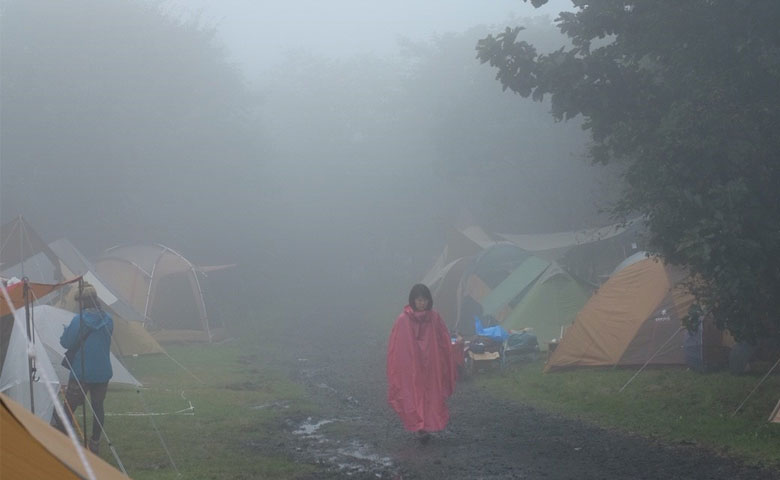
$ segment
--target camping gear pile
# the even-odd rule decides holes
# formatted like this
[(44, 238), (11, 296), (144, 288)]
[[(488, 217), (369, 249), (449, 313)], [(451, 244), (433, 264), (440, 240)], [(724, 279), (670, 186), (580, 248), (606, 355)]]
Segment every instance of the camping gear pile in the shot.
[(504, 368), (504, 350), (503, 343), (492, 338), (483, 336), (476, 336), (464, 342), (464, 356), (465, 372), (467, 376), (473, 374), (478, 370), (491, 367), (500, 369)]

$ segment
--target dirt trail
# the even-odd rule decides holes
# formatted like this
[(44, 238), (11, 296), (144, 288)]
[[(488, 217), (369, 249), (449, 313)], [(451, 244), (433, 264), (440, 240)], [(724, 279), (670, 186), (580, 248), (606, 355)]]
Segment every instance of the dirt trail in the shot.
[(297, 380), (305, 384), (313, 399), (324, 411), (323, 418), (289, 419), (289, 439), (283, 445), (302, 461), (317, 463), (320, 467), (311, 479), (357, 478), (424, 479), (702, 479), (779, 480), (780, 473), (749, 466), (690, 445), (665, 445), (650, 440), (604, 430), (576, 421), (559, 418), (519, 404), (493, 397), (474, 382), (461, 382), (450, 402), (452, 417), (449, 427), (423, 446), (404, 429), (385, 401), (384, 359), (386, 339), (360, 328), (362, 318), (357, 314), (319, 315), (316, 322), (304, 316), (288, 324), (298, 337), (291, 349), (296, 358), (292, 369)]

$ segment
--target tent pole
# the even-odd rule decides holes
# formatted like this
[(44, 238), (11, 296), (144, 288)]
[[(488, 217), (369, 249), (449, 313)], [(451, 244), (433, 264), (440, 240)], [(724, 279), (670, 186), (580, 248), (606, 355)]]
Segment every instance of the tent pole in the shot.
[[(25, 307), (26, 326), (27, 340), (28, 344), (32, 345), (32, 331), (30, 305), (30, 300), (28, 279), (23, 276), (23, 295)], [(29, 384), (30, 402), (31, 412), (35, 414), (34, 393), (33, 385), (35, 378), (35, 367), (33, 357), (33, 355), (28, 355), (27, 361), (28, 361)]]
[[(83, 278), (79, 278), (78, 284), (79, 314), (79, 333), (81, 334), (83, 327), (83, 298), (82, 298), (84, 286)], [(88, 446), (87, 435), (87, 392), (83, 390), (84, 400), (82, 404), (83, 427), (83, 436), (84, 446)], [(81, 342), (81, 372), (82, 378), (78, 380), (80, 384), (83, 382), (85, 375), (85, 360), (84, 347), (85, 342)]]
[(628, 381), (623, 386), (619, 391), (620, 394), (644, 369), (661, 350), (685, 327), (681, 326), (666, 342), (662, 345)]
[(763, 383), (766, 379), (774, 370), (780, 363), (780, 358), (779, 357), (775, 363), (767, 372), (761, 379), (758, 383), (751, 391), (743, 400), (731, 415), (733, 417), (736, 415), (746, 402), (753, 394)]

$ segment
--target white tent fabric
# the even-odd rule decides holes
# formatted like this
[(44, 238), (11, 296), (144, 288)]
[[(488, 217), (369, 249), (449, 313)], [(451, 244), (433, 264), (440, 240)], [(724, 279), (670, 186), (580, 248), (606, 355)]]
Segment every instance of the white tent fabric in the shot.
[(61, 269), (69, 271), (70, 276), (83, 275), (85, 281), (92, 285), (96, 290), (101, 301), (127, 320), (140, 322), (142, 323), (146, 320), (143, 315), (134, 310), (130, 305), (119, 299), (116, 293), (108, 286), (94, 273), (95, 269), (93, 265), (81, 254), (71, 242), (64, 237), (54, 242), (51, 242), (48, 246), (58, 257), (62, 264)]
[[(31, 402), (27, 348), (26, 320), (24, 308), (14, 312), (16, 319), (13, 327), (0, 377), (0, 391), (22, 405), (28, 410), (32, 410)], [(33, 387), (34, 414), (46, 421), (50, 420), (53, 410), (53, 401), (44, 382), (43, 378), (48, 378), (54, 391), (58, 391), (60, 383), (47, 351), (41, 342), (35, 342), (34, 347), (36, 363), (36, 369), (44, 371), (45, 375), (37, 372)], [(38, 336), (36, 331), (34, 335)]]
[[(63, 384), (68, 382), (69, 372), (60, 365), (66, 349), (60, 345), (59, 340), (64, 329), (70, 322), (74, 316), (72, 312), (48, 305), (39, 305), (32, 308), (39, 340), (46, 348), (53, 362), (58, 376)], [(140, 382), (126, 369), (113, 354), (110, 353), (113, 376), (110, 383), (137, 386), (141, 386)]]

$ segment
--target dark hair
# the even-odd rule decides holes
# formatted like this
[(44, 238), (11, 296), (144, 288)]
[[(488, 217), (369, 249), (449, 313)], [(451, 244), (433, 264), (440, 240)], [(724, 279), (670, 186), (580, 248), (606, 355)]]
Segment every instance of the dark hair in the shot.
[(428, 304), (427, 308), (428, 310), (432, 309), (433, 301), (431, 293), (429, 289), (426, 285), (422, 284), (417, 284), (412, 287), (409, 296), (409, 305), (414, 309), (414, 302), (416, 298), (422, 297), (428, 299)]

